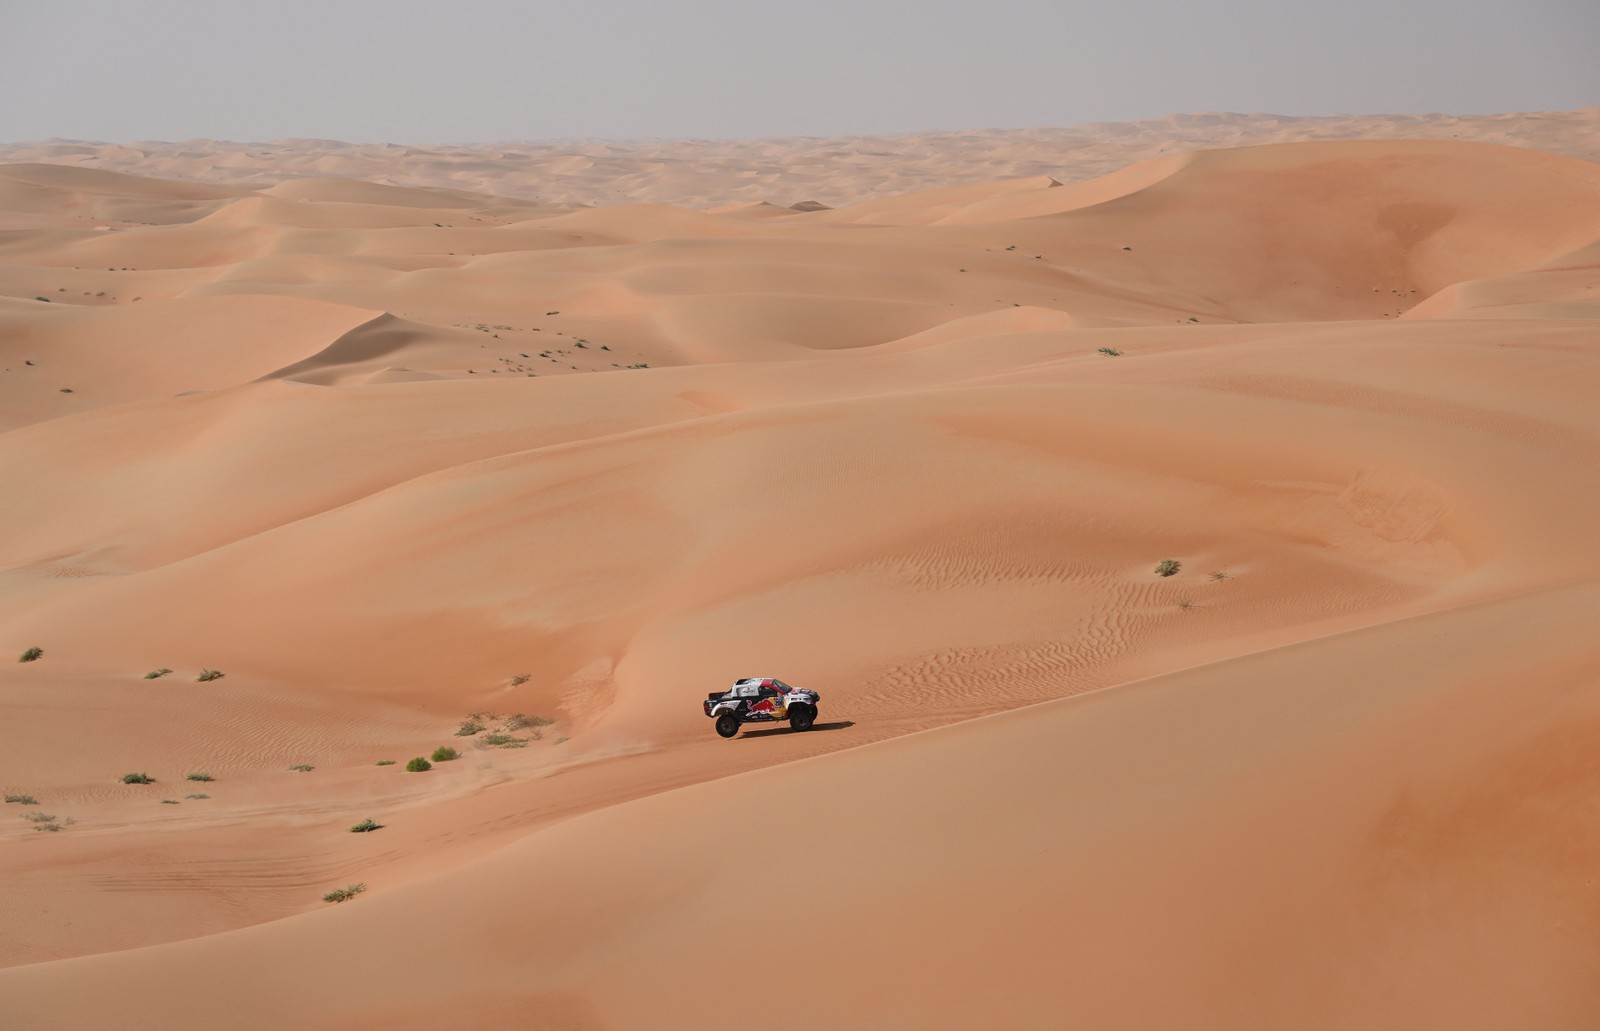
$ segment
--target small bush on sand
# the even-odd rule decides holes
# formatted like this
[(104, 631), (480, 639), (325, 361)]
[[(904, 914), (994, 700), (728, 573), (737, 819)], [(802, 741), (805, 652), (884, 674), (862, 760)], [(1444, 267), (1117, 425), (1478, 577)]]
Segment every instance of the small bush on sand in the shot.
[(28, 813), (23, 818), (34, 823), (44, 823), (53, 822), (57, 819), (54, 815), (39, 813)]
[(41, 648), (36, 646), (27, 648), (19, 657), (18, 662), (32, 662), (37, 660), (42, 656), (43, 652)]
[(215, 778), (207, 772), (194, 772), (187, 775), (186, 780), (200, 782), (212, 782)]
[(196, 679), (200, 682), (207, 682), (222, 678), (226, 675), (222, 671), (214, 669), (203, 669)]
[(174, 671), (168, 668), (161, 668), (147, 672), (144, 676), (144, 679), (156, 679), (170, 674)]
[(1107, 356), (1122, 356), (1124, 352), (1112, 347), (1101, 347), (1097, 349), (1097, 353)]
[(130, 773), (124, 774), (121, 778), (122, 784), (138, 784), (142, 785), (147, 784), (154, 783), (154, 779), (150, 777), (145, 773), (141, 772), (137, 773)]
[(409, 772), (426, 772), (432, 768), (432, 764), (425, 758), (420, 756), (412, 759), (407, 763), (405, 768)]
[(435, 749), (431, 756), (432, 762), (444, 762), (454, 760), (458, 758), (459, 754), (455, 749), (445, 746), (441, 746)]
[(510, 679), (511, 686), (519, 686), (529, 681), (531, 678), (531, 674), (519, 674)]
[(481, 747), (516, 748), (525, 747), (526, 741), (508, 734), (500, 733), (492, 733), (481, 739)]
[(301, 763), (292, 765), (287, 769), (291, 771), (304, 773), (313, 771), (315, 769), (314, 765)]
[(207, 793), (190, 793), (185, 796), (186, 799), (193, 800), (202, 800), (211, 798)]
[(1154, 572), (1158, 575), (1164, 577), (1169, 577), (1175, 575), (1181, 569), (1181, 564), (1178, 560), (1172, 559), (1163, 559), (1155, 568)]
[(350, 832), (355, 833), (362, 833), (371, 832), (381, 828), (385, 825), (380, 824), (369, 818), (367, 818), (349, 828)]
[(1224, 571), (1213, 571), (1208, 575), (1208, 579), (1212, 581), (1225, 581), (1231, 578), (1232, 574)]
[(396, 760), (388, 759), (380, 760), (375, 763), (376, 766), (388, 766), (396, 764)]
[(506, 719), (502, 729), (509, 732), (523, 729), (544, 727), (553, 724), (554, 720), (541, 716), (531, 716), (521, 713), (516, 713)]
[(327, 893), (322, 897), (324, 902), (341, 903), (355, 897), (365, 890), (365, 885), (361, 883), (356, 883), (341, 889), (336, 889)]
[(481, 732), (484, 729), (484, 725), (470, 718), (462, 722), (454, 736), (472, 736)]
[(180, 801), (176, 799), (163, 799), (160, 804), (175, 805), (180, 804)]
[(34, 796), (22, 794), (6, 794), (3, 801), (8, 804), (35, 805), (40, 804)]

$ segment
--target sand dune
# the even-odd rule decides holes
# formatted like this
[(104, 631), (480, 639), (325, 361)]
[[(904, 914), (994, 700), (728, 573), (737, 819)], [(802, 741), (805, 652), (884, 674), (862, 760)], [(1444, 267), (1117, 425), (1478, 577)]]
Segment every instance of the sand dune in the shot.
[[(980, 137), (902, 141), (951, 174), (928, 191), (816, 190), (838, 206), (797, 212), (788, 193), (726, 192), (703, 211), (654, 201), (585, 208), (468, 190), (517, 160), (486, 159), (432, 183), (357, 182), (373, 148), (302, 141), (248, 152), (318, 154), (273, 185), (203, 185), (70, 165), (121, 162), (181, 174), (159, 148), (55, 145), (0, 178), (0, 617), (11, 652), (42, 648), (38, 661), (0, 663), (0, 789), (39, 800), (0, 811), (0, 1022), (9, 1027), (425, 1027), (448, 1021), (546, 1027), (1585, 1027), (1594, 1022), (1594, 751), (1600, 423), (1592, 396), (1600, 299), (1600, 165), (1522, 147), (1440, 140), (1287, 142), (1164, 156), (1091, 180), (1012, 167), (980, 184), (961, 181)], [(697, 708), (706, 691), (748, 674), (774, 674), (823, 692), (820, 727), (715, 738)], [(608, 189), (639, 155), (600, 146), (541, 158), (541, 173)], [(1250, 135), (1315, 127), (1221, 118), (1173, 128)], [(1573, 152), (1594, 144), (1582, 111), (1555, 121)], [(240, 177), (243, 149), (185, 144)], [(716, 965), (750, 953), (764, 977), (714, 978)], [(444, 744), (464, 754), (417, 774), (402, 763)], [(367, 892), (337, 907), (320, 895), (359, 881)], [(1514, 139), (1523, 123), (1469, 123)]]

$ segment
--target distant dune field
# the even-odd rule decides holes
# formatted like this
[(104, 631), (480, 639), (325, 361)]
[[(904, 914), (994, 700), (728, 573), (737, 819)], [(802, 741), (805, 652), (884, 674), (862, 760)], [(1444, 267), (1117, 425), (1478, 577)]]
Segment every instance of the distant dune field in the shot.
[[(9, 1028), (820, 1028), (1587, 1028), (1600, 1022), (1600, 638), (1600, 163), (1599, 109), (1542, 115), (1420, 119), (1188, 116), (1124, 126), (863, 139), (423, 148), (329, 143), (21, 144), (0, 150), (0, 598), (0, 1025)], [(819, 726), (716, 737), (698, 707), (708, 690), (767, 674), (822, 692)]]

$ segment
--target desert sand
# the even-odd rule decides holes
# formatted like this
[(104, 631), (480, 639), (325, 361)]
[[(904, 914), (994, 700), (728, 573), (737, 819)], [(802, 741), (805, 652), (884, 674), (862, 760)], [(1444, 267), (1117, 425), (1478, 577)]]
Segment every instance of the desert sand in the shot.
[[(1088, 130), (814, 141), (424, 149), (322, 143), (25, 144), (0, 151), (0, 586), (0, 1025), (9, 1028), (923, 1028), (1590, 1028), (1600, 1021), (1600, 548), (1600, 110), (1476, 119), (1194, 117)], [(698, 709), (707, 691), (763, 674), (822, 692), (816, 729), (753, 728), (721, 741)], [(461, 754), (418, 773), (404, 765), (443, 746)]]

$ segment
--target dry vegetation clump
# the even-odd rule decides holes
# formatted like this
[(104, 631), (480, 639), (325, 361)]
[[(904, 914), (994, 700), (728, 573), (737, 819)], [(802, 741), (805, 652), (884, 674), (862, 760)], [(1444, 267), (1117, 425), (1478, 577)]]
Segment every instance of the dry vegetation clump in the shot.
[(186, 775), (186, 780), (200, 782), (209, 782), (214, 781), (214, 777), (208, 773), (204, 772), (193, 772)]
[(1158, 575), (1164, 577), (1169, 577), (1175, 575), (1181, 568), (1181, 564), (1178, 560), (1172, 559), (1163, 559), (1155, 568), (1154, 572)]
[(32, 662), (37, 660), (42, 657), (43, 653), (42, 649), (33, 645), (20, 654), (18, 662)]
[(144, 680), (157, 679), (172, 673), (173, 671), (168, 668), (155, 669), (144, 674)]
[(121, 783), (130, 785), (135, 784), (143, 785), (154, 783), (154, 779), (142, 772), (124, 774), (121, 778)]
[(336, 889), (327, 893), (322, 897), (324, 902), (341, 903), (355, 897), (366, 889), (364, 883), (356, 883), (340, 889)]
[(214, 669), (203, 669), (196, 679), (200, 682), (207, 682), (222, 678), (226, 675), (222, 671)]
[(312, 764), (299, 763), (286, 768), (291, 771), (305, 773), (313, 771), (315, 768)]
[(355, 833), (366, 833), (381, 829), (384, 825), (378, 823), (370, 818), (367, 818), (349, 828), (350, 832)]
[(6, 794), (4, 797), (4, 804), (39, 805), (38, 800), (34, 796), (23, 794)]

